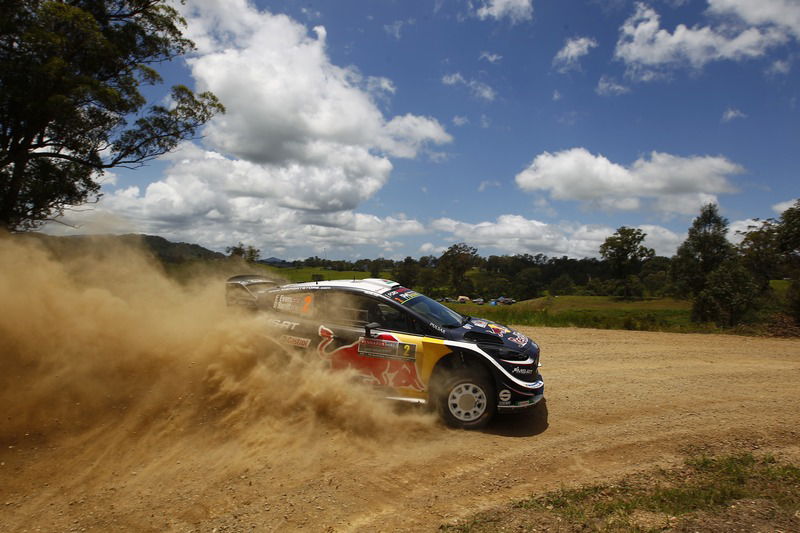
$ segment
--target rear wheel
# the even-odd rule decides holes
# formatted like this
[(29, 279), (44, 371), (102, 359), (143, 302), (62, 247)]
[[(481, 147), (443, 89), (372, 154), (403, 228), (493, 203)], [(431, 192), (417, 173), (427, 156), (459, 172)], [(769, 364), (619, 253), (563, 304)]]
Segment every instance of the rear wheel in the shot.
[(482, 368), (466, 367), (455, 371), (442, 379), (438, 385), (436, 402), (439, 413), (445, 423), (452, 427), (467, 429), (478, 429), (486, 426), (496, 411), (496, 402), (494, 386)]

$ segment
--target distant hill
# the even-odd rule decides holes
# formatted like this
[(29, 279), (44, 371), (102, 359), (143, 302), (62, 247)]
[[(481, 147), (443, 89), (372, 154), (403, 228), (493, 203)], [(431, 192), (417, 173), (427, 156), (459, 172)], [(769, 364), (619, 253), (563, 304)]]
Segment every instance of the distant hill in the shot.
[(141, 246), (148, 250), (163, 263), (180, 263), (199, 260), (221, 260), (227, 258), (224, 254), (207, 249), (199, 245), (180, 242), (176, 243), (159, 236), (132, 234), (121, 235), (63, 236), (55, 236), (38, 233), (17, 234), (17, 237), (38, 240), (58, 255), (69, 249), (80, 248), (91, 244), (96, 245), (104, 242), (113, 243), (122, 243), (134, 246)]
[(199, 245), (181, 242), (175, 243), (158, 236), (142, 235), (121, 236), (124, 237), (138, 237), (144, 240), (145, 246), (151, 250), (158, 258), (167, 263), (171, 263), (182, 262), (192, 260), (218, 260), (227, 258), (224, 254), (207, 249)]
[(268, 257), (270, 258), (258, 260), (257, 263), (265, 264), (271, 266), (284, 268), (291, 267), (292, 263), (282, 259), (275, 257)]

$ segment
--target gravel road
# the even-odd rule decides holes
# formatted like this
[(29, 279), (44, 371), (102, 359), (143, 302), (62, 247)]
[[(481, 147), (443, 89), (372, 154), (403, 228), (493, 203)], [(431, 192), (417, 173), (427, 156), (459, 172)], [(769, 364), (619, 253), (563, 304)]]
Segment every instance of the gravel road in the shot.
[[(800, 340), (555, 328), (524, 328), (518, 329), (541, 344), (547, 402), (528, 414), (498, 417), (485, 432), (469, 432), (446, 429), (426, 415), (412, 411), (386, 417), (389, 426), (374, 434), (350, 422), (326, 421), (328, 407), (344, 400), (333, 391), (314, 408), (318, 423), (296, 422), (290, 410), (264, 420), (200, 416), (188, 397), (201, 389), (190, 387), (161, 409), (109, 417), (79, 430), (24, 435), (4, 443), (0, 456), (0, 531), (256, 531), (279, 530), (338, 531), (431, 531), (482, 510), (549, 489), (617, 478), (625, 474), (673, 464), (688, 450), (768, 450), (796, 461), (800, 455)], [(367, 416), (353, 411), (354, 418)]]

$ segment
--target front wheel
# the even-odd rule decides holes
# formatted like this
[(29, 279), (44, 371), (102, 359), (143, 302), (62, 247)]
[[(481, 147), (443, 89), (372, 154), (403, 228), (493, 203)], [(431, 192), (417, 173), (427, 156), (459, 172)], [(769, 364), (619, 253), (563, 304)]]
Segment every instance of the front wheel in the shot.
[(438, 388), (436, 402), (439, 413), (445, 423), (450, 426), (465, 429), (477, 429), (485, 427), (493, 416), (496, 410), (496, 402), (494, 386), (484, 370), (475, 368), (468, 368), (459, 370), (445, 378)]

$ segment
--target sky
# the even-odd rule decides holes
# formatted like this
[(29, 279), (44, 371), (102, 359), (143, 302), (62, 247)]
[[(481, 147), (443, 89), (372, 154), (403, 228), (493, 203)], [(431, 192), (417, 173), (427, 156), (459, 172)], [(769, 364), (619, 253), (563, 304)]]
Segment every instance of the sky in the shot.
[(145, 91), (152, 101), (162, 103), (169, 86), (180, 82), (198, 91), (214, 91), (228, 110), (205, 125), (197, 139), (184, 141), (176, 151), (136, 170), (115, 169), (103, 176), (103, 199), (92, 207), (68, 212), (64, 219), (78, 228), (48, 225), (49, 233), (148, 233), (221, 251), (239, 242), (259, 248), (263, 257), (345, 259), (437, 255), (458, 241), (477, 247), (479, 255), (541, 253), (550, 256), (597, 257), (601, 243), (620, 226), (640, 228), (658, 255), (672, 256), (702, 205), (714, 201), (731, 223), (731, 239), (756, 218), (777, 217), (800, 196), (800, 0), (305, 0), (189, 0), (181, 9), (188, 23), (184, 33), (198, 45), (195, 52), (160, 68), (165, 84)]

